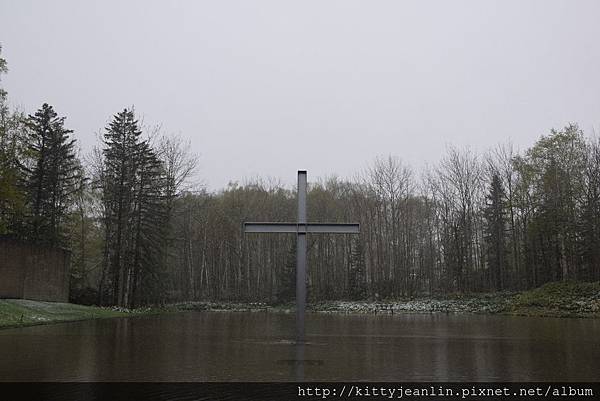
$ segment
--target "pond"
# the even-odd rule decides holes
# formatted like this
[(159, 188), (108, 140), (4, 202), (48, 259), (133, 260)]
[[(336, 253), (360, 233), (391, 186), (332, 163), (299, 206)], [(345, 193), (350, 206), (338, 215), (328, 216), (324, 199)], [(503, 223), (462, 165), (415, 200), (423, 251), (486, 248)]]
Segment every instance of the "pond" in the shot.
[(517, 317), (486, 315), (418, 314), (372, 315), (308, 314), (306, 320), (306, 344), (301, 347), (294, 343), (294, 314), (251, 312), (188, 312), (140, 317), (97, 320), (0, 330), (0, 381), (291, 381), (299, 378), (309, 381), (353, 381), (358, 380), (381, 381), (597, 381), (600, 370), (600, 320)]

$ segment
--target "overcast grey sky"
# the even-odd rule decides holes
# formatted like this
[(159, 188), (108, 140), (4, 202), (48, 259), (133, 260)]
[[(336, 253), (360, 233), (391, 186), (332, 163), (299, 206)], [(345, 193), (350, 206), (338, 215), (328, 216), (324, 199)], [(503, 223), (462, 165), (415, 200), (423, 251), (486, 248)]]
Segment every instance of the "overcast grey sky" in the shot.
[(448, 142), (482, 151), (508, 139), (521, 148), (529, 147), (542, 134), (575, 121), (587, 132), (600, 128), (600, 1), (480, 1), (146, 1), (0, 1), (0, 42), (10, 70), (2, 82), (12, 103), (32, 112), (44, 102), (52, 103), (87, 151), (96, 143), (95, 135), (116, 112), (133, 105), (147, 124), (162, 124), (164, 133), (179, 133), (191, 139), (193, 150), (201, 154), (200, 175), (212, 190), (251, 176), (276, 177), (291, 185), (299, 168), (309, 169), (309, 179), (334, 174), (350, 176), (378, 155), (393, 154), (417, 168), (425, 162), (437, 162)]

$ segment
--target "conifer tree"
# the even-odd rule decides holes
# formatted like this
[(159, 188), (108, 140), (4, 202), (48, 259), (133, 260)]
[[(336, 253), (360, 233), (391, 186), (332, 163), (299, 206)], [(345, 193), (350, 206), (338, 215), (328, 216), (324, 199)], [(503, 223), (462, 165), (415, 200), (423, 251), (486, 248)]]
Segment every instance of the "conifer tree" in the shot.
[(350, 258), (350, 262), (348, 280), (348, 291), (350, 299), (357, 300), (365, 299), (367, 295), (367, 291), (365, 277), (365, 267), (362, 241), (358, 238), (352, 240), (353, 244), (352, 251)]
[(506, 232), (505, 199), (506, 195), (499, 174), (493, 173), (489, 192), (486, 197), (487, 203), (484, 209), (484, 216), (487, 223), (485, 237), (487, 245), (488, 255), (488, 265), (491, 287), (499, 291), (504, 288), (504, 280), (506, 261)]
[(129, 304), (147, 303), (151, 300), (160, 299), (166, 287), (165, 267), (168, 241), (167, 240), (167, 232), (169, 224), (165, 198), (165, 178), (163, 166), (156, 153), (147, 143), (142, 142), (138, 154), (139, 161), (136, 188), (134, 210), (135, 219), (134, 226), (135, 233), (132, 268), (134, 280), (130, 280), (128, 293), (131, 293), (131, 299), (125, 302)]
[(105, 253), (104, 270), (100, 289), (101, 303), (117, 304), (122, 305), (124, 297), (126, 274), (131, 265), (131, 237), (133, 218), (134, 195), (138, 165), (141, 131), (135, 118), (133, 110), (125, 110), (115, 115), (106, 130), (104, 137), (104, 168), (101, 185), (103, 194), (105, 234)]
[(133, 111), (126, 109), (116, 115), (107, 128), (104, 137), (104, 168), (101, 185), (103, 193), (105, 234), (105, 252), (104, 269), (101, 286), (101, 302), (129, 307), (142, 303), (149, 303), (159, 299), (165, 287), (164, 270), (166, 246), (166, 236), (164, 231), (168, 225), (166, 219), (164, 194), (165, 190), (164, 168), (156, 153), (148, 141), (141, 138), (142, 131), (139, 127)]
[(64, 244), (65, 240), (63, 230), (64, 221), (76, 190), (80, 175), (80, 171), (74, 148), (75, 140), (70, 137), (72, 131), (64, 128), (65, 117), (59, 117), (51, 105), (45, 104), (33, 115), (29, 115), (26, 124), (28, 129), (24, 140), (27, 159), (21, 166), (24, 178), (24, 185), (28, 210), (28, 224), (26, 237), (33, 240), (54, 244)]

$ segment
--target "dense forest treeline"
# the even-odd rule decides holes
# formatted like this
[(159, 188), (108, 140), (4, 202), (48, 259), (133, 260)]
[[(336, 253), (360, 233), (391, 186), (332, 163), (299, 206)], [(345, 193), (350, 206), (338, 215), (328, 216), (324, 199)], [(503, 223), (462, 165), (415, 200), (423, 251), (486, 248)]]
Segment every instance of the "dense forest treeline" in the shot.
[[(140, 126), (131, 108), (114, 114), (101, 136), (101, 143), (89, 155), (81, 156), (65, 121), (47, 103), (31, 115), (8, 107), (7, 93), (0, 89), (0, 234), (67, 247), (72, 250), (71, 294), (74, 301), (125, 306), (189, 300), (228, 300), (284, 302), (294, 298), (295, 238), (289, 234), (242, 234), (243, 221), (294, 221), (296, 217), (296, 192), (275, 182), (257, 180), (242, 185), (235, 183), (216, 193), (192, 186), (197, 163), (186, 142), (179, 137), (166, 137)], [(309, 237), (309, 296), (313, 299), (359, 299), (410, 296), (439, 293), (529, 289), (551, 281), (569, 280), (600, 281), (600, 140), (596, 137), (588, 137), (574, 124), (541, 137), (531, 148), (520, 152), (505, 144), (485, 154), (450, 147), (437, 164), (418, 173), (395, 157), (379, 157), (349, 181), (333, 177), (309, 184), (308, 213), (310, 221), (361, 222), (361, 235), (313, 235)], [(0, 58), (0, 73), (6, 73), (6, 63)]]

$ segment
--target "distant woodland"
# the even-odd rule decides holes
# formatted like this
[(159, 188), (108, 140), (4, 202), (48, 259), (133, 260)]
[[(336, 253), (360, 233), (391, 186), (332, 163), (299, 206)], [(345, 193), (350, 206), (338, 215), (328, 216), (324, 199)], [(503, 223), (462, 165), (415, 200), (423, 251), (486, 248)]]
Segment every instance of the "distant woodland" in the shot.
[[(31, 113), (9, 107), (8, 94), (0, 88), (0, 234), (71, 249), (71, 297), (73, 302), (132, 307), (141, 305), (194, 300), (222, 300), (286, 302), (294, 299), (295, 235), (242, 233), (243, 221), (296, 221), (296, 189), (260, 179), (242, 184), (234, 183), (214, 193), (193, 184), (198, 176), (197, 159), (184, 139), (141, 126), (133, 109), (124, 109), (111, 117), (92, 153), (82, 155), (62, 113), (46, 103)], [(418, 172), (395, 157), (381, 157), (369, 163), (349, 181), (333, 177), (309, 183), (308, 212), (310, 222), (360, 222), (361, 235), (313, 235), (309, 237), (308, 295), (312, 299), (375, 299), (461, 292), (480, 292), (529, 289), (550, 281), (571, 280), (600, 281), (600, 138), (586, 135), (574, 124), (544, 135), (527, 150), (517, 151), (508, 143), (482, 154), (450, 146), (437, 164)], [(8, 72), (6, 62), (0, 58), (0, 74)]]

